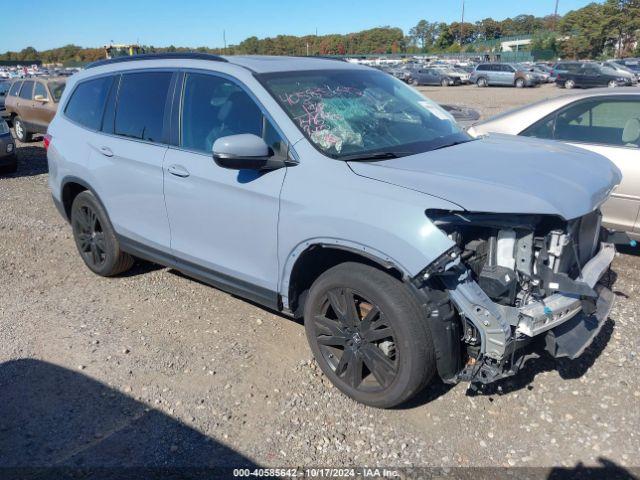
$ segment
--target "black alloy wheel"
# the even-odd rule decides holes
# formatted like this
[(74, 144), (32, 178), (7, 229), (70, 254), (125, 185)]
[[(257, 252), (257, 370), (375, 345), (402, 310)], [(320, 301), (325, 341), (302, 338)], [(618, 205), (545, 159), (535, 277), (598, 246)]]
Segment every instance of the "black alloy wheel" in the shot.
[(323, 357), (333, 370), (336, 376), (350, 387), (357, 390), (370, 392), (381, 391), (387, 388), (393, 383), (398, 371), (398, 353), (395, 348), (395, 339), (393, 330), (387, 322), (379, 307), (359, 293), (347, 288), (335, 288), (326, 292), (323, 301), (322, 311), (313, 318), (316, 334), (316, 339)]
[(102, 225), (96, 212), (88, 205), (83, 205), (78, 210), (73, 219), (73, 228), (78, 241), (78, 248), (84, 261), (95, 270), (99, 270), (104, 264), (106, 260), (106, 251), (105, 236)]

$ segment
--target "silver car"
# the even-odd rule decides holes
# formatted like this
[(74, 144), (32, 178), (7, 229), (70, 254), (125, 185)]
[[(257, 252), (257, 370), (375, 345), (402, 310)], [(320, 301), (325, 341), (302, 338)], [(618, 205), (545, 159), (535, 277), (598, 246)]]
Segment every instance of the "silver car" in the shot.
[[(115, 276), (131, 268), (135, 257), (151, 260), (269, 308), (304, 320), (308, 343), (322, 371), (344, 394), (369, 405), (390, 408), (417, 394), (436, 374), (449, 383), (464, 381), (488, 383), (516, 373), (528, 355), (525, 346), (547, 349), (553, 356), (576, 358), (593, 341), (612, 307), (613, 295), (600, 281), (615, 255), (611, 233), (601, 228), (599, 208), (622, 178), (618, 169), (605, 158), (568, 146), (505, 136), (476, 140), (459, 128), (449, 113), (398, 79), (377, 70), (330, 59), (190, 54), (164, 54), (102, 61), (71, 77), (47, 136), (50, 188), (60, 213), (70, 222), (79, 255), (90, 270), (101, 276)], [(284, 349), (291, 339), (278, 339)]]
[[(543, 101), (509, 112), (479, 123), (468, 130), (471, 135), (478, 136), (493, 132), (555, 140), (571, 144), (605, 156), (616, 164), (623, 171), (623, 180), (603, 207), (604, 223), (609, 227), (626, 231), (633, 238), (640, 239), (640, 91), (601, 89), (574, 93)], [(584, 169), (590, 168), (590, 163), (584, 163)]]

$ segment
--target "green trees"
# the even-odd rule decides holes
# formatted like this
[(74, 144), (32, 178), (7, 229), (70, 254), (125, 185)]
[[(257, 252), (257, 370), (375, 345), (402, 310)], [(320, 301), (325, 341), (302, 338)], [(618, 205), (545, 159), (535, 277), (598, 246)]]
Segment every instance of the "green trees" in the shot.
[[(530, 50), (544, 53), (551, 58), (558, 56), (565, 58), (597, 58), (603, 56), (640, 56), (640, 0), (601, 0), (557, 18), (552, 15), (544, 17), (522, 15), (498, 21), (489, 17), (474, 23), (454, 22), (450, 24), (422, 19), (404, 35), (401, 29), (387, 26), (346, 34), (311, 35), (301, 36), (281, 35), (260, 39), (255, 36), (248, 37), (238, 44), (222, 48), (197, 47), (195, 51), (222, 54), (320, 55), (343, 55), (433, 52), (484, 51), (497, 48), (495, 40), (503, 36), (524, 35), (534, 35)], [(20, 51), (0, 54), (0, 60), (26, 61), (41, 60), (45, 63), (75, 64), (94, 61), (105, 57), (102, 48), (84, 48), (74, 45), (67, 45), (63, 47), (39, 52), (32, 47), (27, 47)], [(193, 51), (194, 48), (172, 46), (166, 47), (145, 46), (145, 52), (158, 52)]]

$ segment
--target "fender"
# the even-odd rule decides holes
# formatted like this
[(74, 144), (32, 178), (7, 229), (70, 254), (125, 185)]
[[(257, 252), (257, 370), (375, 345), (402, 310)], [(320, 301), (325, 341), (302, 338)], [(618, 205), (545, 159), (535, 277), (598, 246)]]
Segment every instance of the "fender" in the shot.
[(304, 241), (300, 243), (290, 252), (285, 261), (281, 276), (279, 283), (278, 290), (282, 300), (284, 308), (289, 308), (288, 299), (291, 274), (297, 261), (305, 251), (313, 247), (329, 248), (329, 247), (352, 252), (361, 255), (382, 266), (387, 269), (394, 268), (400, 272), (405, 280), (409, 277), (408, 270), (392, 257), (374, 248), (355, 242), (336, 238), (324, 237), (316, 237)]
[(65, 188), (67, 184), (71, 183), (75, 183), (81, 185), (87, 190), (91, 192), (97, 200), (106, 213), (108, 210), (106, 208), (104, 203), (93, 187), (86, 181), (77, 177), (69, 175), (64, 177), (63, 178), (60, 183), (61, 186), (59, 194), (60, 200), (58, 200), (54, 195), (54, 203), (56, 203), (56, 206), (64, 218), (70, 223), (70, 217), (66, 210), (64, 206), (64, 202), (63, 193)]

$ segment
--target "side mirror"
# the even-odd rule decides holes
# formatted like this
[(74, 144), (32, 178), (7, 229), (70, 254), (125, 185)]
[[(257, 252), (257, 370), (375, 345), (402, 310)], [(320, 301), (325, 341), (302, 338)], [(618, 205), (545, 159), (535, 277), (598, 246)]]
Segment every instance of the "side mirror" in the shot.
[(42, 95), (36, 95), (34, 98), (35, 101), (44, 102), (42, 103), (47, 103), (49, 100), (45, 97)]
[(218, 138), (213, 145), (213, 158), (217, 165), (224, 168), (236, 170), (273, 170), (285, 166), (285, 162), (274, 159), (270, 149), (263, 139), (253, 134), (237, 134)]

